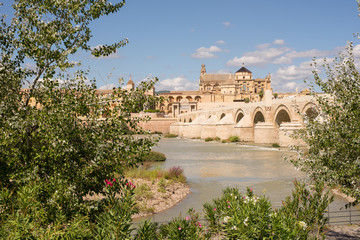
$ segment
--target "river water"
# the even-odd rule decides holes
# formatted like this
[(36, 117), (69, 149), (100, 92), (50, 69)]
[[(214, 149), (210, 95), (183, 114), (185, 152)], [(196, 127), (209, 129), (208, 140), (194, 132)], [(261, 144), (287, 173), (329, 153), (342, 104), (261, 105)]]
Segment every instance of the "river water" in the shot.
[[(161, 139), (158, 146), (152, 149), (166, 154), (167, 160), (163, 163), (157, 163), (155, 167), (167, 169), (173, 166), (179, 166), (183, 168), (187, 181), (191, 188), (191, 193), (181, 202), (172, 208), (154, 215), (150, 218), (158, 222), (168, 221), (177, 216), (181, 213), (184, 217), (188, 208), (194, 208), (197, 212), (202, 212), (202, 206), (204, 202), (211, 202), (212, 199), (220, 196), (224, 188), (229, 187), (238, 187), (242, 192), (246, 191), (246, 187), (251, 187), (257, 195), (266, 194), (275, 207), (281, 205), (281, 201), (290, 194), (293, 186), (293, 181), (307, 178), (305, 174), (294, 169), (293, 165), (283, 159), (284, 155), (294, 154), (287, 151), (282, 151), (276, 148), (250, 146), (230, 143), (226, 144), (218, 142), (204, 142), (203, 140), (187, 139)], [(336, 202), (343, 207), (344, 201), (337, 199)]]

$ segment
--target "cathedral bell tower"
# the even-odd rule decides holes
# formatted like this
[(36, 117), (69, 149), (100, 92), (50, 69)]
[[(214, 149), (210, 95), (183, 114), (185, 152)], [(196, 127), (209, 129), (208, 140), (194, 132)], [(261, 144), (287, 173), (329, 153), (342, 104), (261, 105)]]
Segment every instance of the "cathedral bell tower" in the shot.
[(201, 69), (199, 81), (199, 86), (200, 88), (198, 89), (203, 90), (203, 86), (201, 85), (203, 85), (204, 75), (206, 74), (206, 70), (204, 62), (201, 66)]

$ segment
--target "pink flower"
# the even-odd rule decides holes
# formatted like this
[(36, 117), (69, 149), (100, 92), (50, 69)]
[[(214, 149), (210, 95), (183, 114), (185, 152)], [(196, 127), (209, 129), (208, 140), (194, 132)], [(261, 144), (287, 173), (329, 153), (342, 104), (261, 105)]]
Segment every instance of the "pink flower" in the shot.
[(199, 228), (203, 227), (202, 226), (200, 222), (198, 222)]
[(214, 208), (214, 211), (216, 211), (216, 208)]
[(181, 227), (179, 227), (178, 230), (181, 230)]
[(186, 220), (189, 220), (189, 217), (186, 217)]
[(230, 203), (228, 200), (227, 203)]
[(115, 182), (116, 181), (114, 177), (113, 182)]
[(253, 191), (251, 187), (250, 189), (251, 193)]
[(229, 204), (228, 207), (229, 208), (230, 208)]

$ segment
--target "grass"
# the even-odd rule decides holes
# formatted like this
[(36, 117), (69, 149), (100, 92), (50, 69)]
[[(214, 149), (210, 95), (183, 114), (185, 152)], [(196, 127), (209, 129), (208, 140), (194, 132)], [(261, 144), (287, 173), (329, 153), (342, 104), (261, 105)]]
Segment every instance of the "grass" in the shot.
[(166, 158), (165, 154), (164, 154), (160, 152), (154, 151), (150, 151), (148, 155), (144, 156), (142, 160), (145, 162), (158, 162), (165, 161), (166, 159)]
[(149, 199), (153, 198), (154, 194), (155, 193), (151, 192), (150, 187), (145, 184), (141, 184), (141, 185), (136, 188), (135, 188), (134, 192), (135, 194), (135, 198), (138, 200), (145, 199)]
[(154, 169), (146, 169), (142, 167), (136, 168), (132, 168), (125, 170), (125, 177), (128, 178), (137, 178), (146, 179), (152, 181), (156, 180), (157, 179), (165, 179), (172, 180), (176, 182), (180, 182), (184, 183), (186, 182), (186, 178), (183, 173), (183, 169), (181, 167), (177, 166), (171, 168), (167, 170), (159, 169), (160, 168)]
[(214, 140), (214, 138), (208, 137), (209, 138), (205, 138), (205, 142), (215, 141)]
[(162, 136), (165, 138), (174, 138), (179, 137), (177, 136), (179, 135), (175, 134), (168, 133)]
[(224, 143), (235, 142), (239, 142), (240, 140), (238, 136), (231, 136), (227, 139), (225, 139), (220, 142)]
[(229, 138), (229, 142), (239, 142), (240, 140), (238, 136), (230, 136)]

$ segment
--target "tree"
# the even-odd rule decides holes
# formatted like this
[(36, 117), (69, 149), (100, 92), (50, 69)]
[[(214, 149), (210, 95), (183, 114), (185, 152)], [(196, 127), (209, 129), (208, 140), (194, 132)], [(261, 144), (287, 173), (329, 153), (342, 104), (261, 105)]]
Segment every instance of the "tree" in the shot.
[(262, 90), (258, 93), (261, 101), (261, 99), (262, 99), (264, 95), (264, 91)]
[[(96, 81), (87, 79), (87, 73), (79, 68), (79, 64), (68, 61), (70, 56), (81, 50), (89, 51), (95, 56), (107, 56), (126, 44), (128, 39), (93, 49), (88, 44), (92, 36), (89, 26), (91, 22), (105, 15), (118, 12), (126, 1), (119, 1), (113, 4), (109, 1), (77, 0), (40, 1), (36, 0), (15, 0), (13, 7), (15, 11), (14, 18), (10, 21), (3, 15), (1, 19), (0, 38), (0, 183), (2, 190), (0, 197), (0, 226), (0, 239), (3, 232), (11, 232), (10, 225), (18, 229), (24, 219), (29, 219), (27, 235), (36, 236), (38, 229), (45, 229), (49, 226), (59, 226), (53, 231), (70, 230), (70, 224), (74, 219), (91, 224), (96, 222), (97, 213), (109, 211), (109, 206), (123, 206), (116, 200), (89, 201), (86, 197), (95, 194), (109, 195), (108, 178), (112, 181), (112, 192), (125, 192), (126, 181), (122, 178), (122, 172), (125, 167), (134, 165), (149, 151), (156, 139), (140, 128), (137, 123), (142, 119), (134, 119), (130, 117), (130, 112), (138, 112), (146, 102), (157, 101), (144, 93), (154, 85), (155, 79), (143, 83), (134, 91), (128, 92), (121, 89), (113, 89), (112, 95), (100, 96), (96, 90)], [(36, 69), (26, 68), (28, 62), (36, 65)], [(30, 85), (27, 92), (20, 89), (26, 84)], [(24, 200), (32, 202), (30, 206), (24, 204)], [(99, 121), (99, 116), (106, 116), (103, 120)], [(14, 217), (20, 212), (20, 218)], [(133, 211), (129, 208), (123, 211)]]
[(302, 171), (306, 172), (310, 177), (318, 181), (323, 181), (329, 185), (335, 187), (339, 187), (344, 193), (360, 200), (360, 127), (359, 123), (360, 115), (360, 75), (356, 67), (356, 61), (353, 50), (353, 44), (349, 42), (346, 52), (339, 55), (332, 64), (325, 62), (324, 66), (327, 77), (324, 81), (321, 77), (315, 62), (314, 78), (316, 83), (326, 95), (315, 95), (319, 109), (319, 114), (316, 118), (309, 116), (305, 116), (305, 129), (299, 132), (298, 137), (304, 140), (308, 147), (307, 151), (299, 151), (299, 156), (295, 159), (291, 159), (292, 163)]

